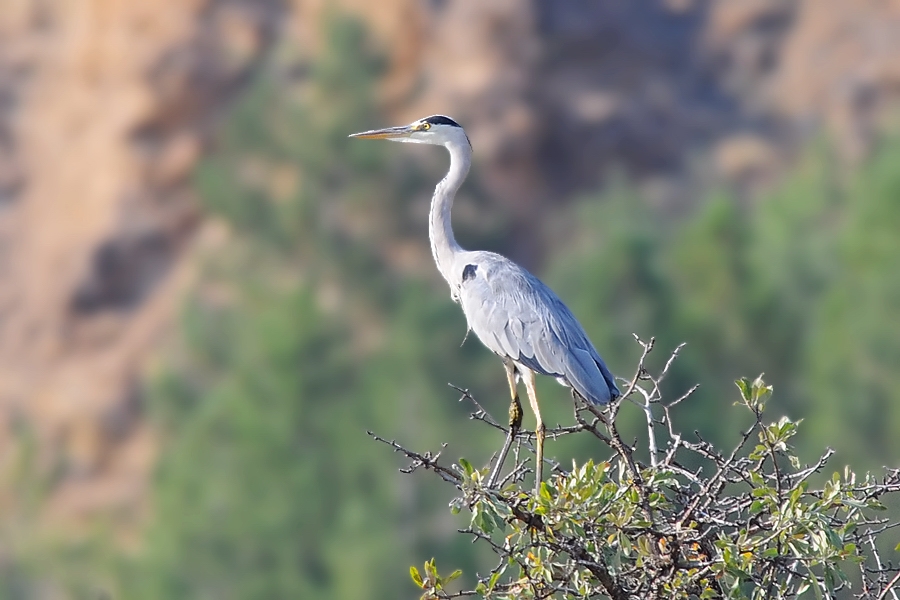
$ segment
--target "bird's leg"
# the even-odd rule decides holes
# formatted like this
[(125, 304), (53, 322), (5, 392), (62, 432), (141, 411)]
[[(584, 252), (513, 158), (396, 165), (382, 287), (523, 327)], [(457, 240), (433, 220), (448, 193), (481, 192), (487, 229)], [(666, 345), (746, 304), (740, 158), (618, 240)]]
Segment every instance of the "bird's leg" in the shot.
[(543, 448), (545, 436), (545, 427), (540, 412), (535, 384), (535, 379), (534, 372), (530, 370), (526, 370), (522, 374), (525, 384), (530, 404), (536, 418), (536, 459), (535, 482), (535, 495), (539, 495), (542, 481), (543, 463)]
[(509, 428), (506, 439), (498, 457), (497, 461), (490, 475), (486, 484), (488, 488), (492, 488), (496, 483), (506, 458), (514, 440), (521, 428), (522, 418), (522, 408), (519, 401), (515, 376), (515, 366), (510, 362), (504, 362), (512, 400), (509, 409)]

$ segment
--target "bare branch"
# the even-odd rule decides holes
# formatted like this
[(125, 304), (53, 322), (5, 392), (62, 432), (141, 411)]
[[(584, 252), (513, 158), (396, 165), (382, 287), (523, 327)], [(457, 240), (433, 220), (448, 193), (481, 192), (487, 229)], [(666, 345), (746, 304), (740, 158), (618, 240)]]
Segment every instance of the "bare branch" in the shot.
[[(643, 341), (635, 335), (642, 352), (631, 380), (624, 380), (624, 393), (602, 410), (575, 395), (575, 425), (559, 424), (545, 434), (552, 439), (588, 433), (607, 449), (608, 459), (566, 469), (546, 456), (554, 471), (536, 495), (521, 488), (532, 464), (534, 432), (520, 430), (514, 437), (483, 408), (468, 390), (451, 385), (475, 408), (470, 417), (506, 434), (515, 465), (494, 490), (465, 461), (448, 467), (438, 463), (443, 451), (419, 453), (370, 433), (411, 462), (400, 471), (432, 470), (462, 492), (450, 505), (471, 512), (470, 526), (458, 529), (493, 552), (498, 560), (488, 574), (477, 578), (478, 586), (449, 593), (431, 565), (424, 598), (445, 600), (482, 596), (498, 600), (581, 597), (607, 597), (619, 600), (672, 597), (727, 597), (735, 586), (754, 589), (750, 597), (784, 600), (813, 585), (828, 598), (848, 585), (837, 574), (854, 560), (860, 565), (860, 600), (899, 600), (900, 569), (880, 556), (877, 539), (900, 525), (893, 515), (875, 512), (884, 495), (900, 493), (900, 469), (885, 469), (883, 478), (855, 476), (849, 469), (820, 489), (809, 489), (835, 452), (828, 448), (814, 463), (801, 466), (788, 441), (797, 424), (784, 419), (771, 423), (763, 420), (764, 400), (772, 390), (759, 379), (740, 381), (742, 404), (754, 417), (730, 451), (720, 450), (695, 430), (693, 435), (680, 433), (673, 423), (673, 413), (694, 395), (696, 384), (674, 400), (664, 399), (661, 383), (672, 370), (684, 343), (672, 350), (660, 371), (651, 373), (645, 366), (656, 340)], [(626, 443), (618, 432), (617, 417), (624, 401), (633, 402), (645, 415), (649, 465), (639, 463), (634, 454), (642, 439)]]
[(449, 469), (441, 465), (437, 462), (446, 444), (443, 444), (441, 452), (433, 455), (429, 452), (422, 454), (409, 450), (399, 445), (396, 441), (384, 439), (370, 431), (366, 433), (377, 441), (387, 444), (393, 448), (395, 452), (399, 452), (404, 454), (413, 461), (408, 467), (399, 469), (401, 472), (409, 474), (413, 472), (420, 467), (433, 470), (438, 474), (446, 481), (455, 485), (459, 486), (462, 479), (460, 475)]

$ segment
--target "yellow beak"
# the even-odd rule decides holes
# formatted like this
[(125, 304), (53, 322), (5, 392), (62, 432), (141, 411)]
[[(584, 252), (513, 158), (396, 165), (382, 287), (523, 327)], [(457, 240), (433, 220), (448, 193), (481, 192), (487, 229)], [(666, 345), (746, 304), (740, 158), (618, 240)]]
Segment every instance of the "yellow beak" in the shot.
[(373, 130), (352, 134), (348, 137), (363, 139), (394, 139), (408, 137), (414, 130), (408, 125), (406, 126), (392, 127), (383, 129)]

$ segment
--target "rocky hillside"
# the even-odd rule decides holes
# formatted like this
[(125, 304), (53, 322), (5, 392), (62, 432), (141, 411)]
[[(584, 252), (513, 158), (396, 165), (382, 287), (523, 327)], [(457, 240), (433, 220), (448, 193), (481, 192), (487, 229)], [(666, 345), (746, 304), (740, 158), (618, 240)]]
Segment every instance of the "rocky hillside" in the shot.
[[(274, 44), (286, 38), (315, 53), (324, 3), (304, 0), (135, 0), (47, 3), (36, 0), (8, 0), (0, 12), (0, 425), (0, 456), (5, 456), (23, 427), (36, 433), (41, 468), (55, 474), (46, 522), (77, 523), (98, 512), (138, 513), (155, 453), (154, 436), (142, 416), (141, 379), (172, 325), (181, 293), (190, 282), (195, 248), (212, 236), (187, 182), (192, 169), (215, 138), (218, 119)], [(402, 122), (430, 113), (451, 113), (468, 127), (487, 188), (526, 232), (553, 203), (599, 184), (611, 166), (623, 168), (676, 207), (684, 204), (695, 164), (711, 165), (704, 177), (726, 178), (740, 185), (765, 184), (805, 140), (823, 130), (838, 139), (849, 161), (861, 157), (895, 110), (900, 92), (900, 0), (842, 0), (629, 0), (558, 2), (483, 1), (341, 0), (341, 9), (363, 19), (390, 60), (380, 93), (386, 119)], [(528, 243), (517, 250), (525, 262), (539, 259), (540, 243)]]

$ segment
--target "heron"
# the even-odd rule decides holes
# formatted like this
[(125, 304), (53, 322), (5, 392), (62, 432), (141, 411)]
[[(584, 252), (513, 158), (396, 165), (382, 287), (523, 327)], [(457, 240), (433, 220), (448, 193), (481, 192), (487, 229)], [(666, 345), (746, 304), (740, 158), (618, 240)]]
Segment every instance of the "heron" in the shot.
[(472, 146), (463, 128), (451, 118), (441, 115), (433, 115), (402, 126), (366, 131), (349, 135), (359, 139), (382, 139), (399, 142), (444, 146), (450, 153), (449, 173), (436, 185), (429, 210), (429, 237), (432, 254), (438, 270), (449, 285), (452, 299), (461, 305), (469, 328), (490, 351), (499, 356), (504, 366), (511, 396), (507, 437), (486, 483), (488, 488), (494, 487), (513, 441), (520, 432), (522, 421), (522, 409), (518, 394), (518, 382), (523, 382), (536, 421), (535, 438), (535, 494), (539, 493), (543, 477), (543, 449), (546, 431), (541, 415), (535, 383), (536, 374), (553, 377), (591, 405), (605, 405), (621, 395), (613, 376), (589, 339), (584, 329), (569, 309), (551, 289), (528, 271), (509, 259), (494, 252), (465, 250), (456, 241), (451, 223), (451, 211), (456, 194), (467, 175), (471, 164)]

